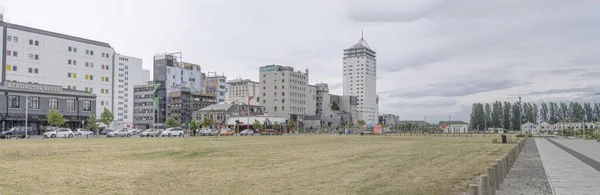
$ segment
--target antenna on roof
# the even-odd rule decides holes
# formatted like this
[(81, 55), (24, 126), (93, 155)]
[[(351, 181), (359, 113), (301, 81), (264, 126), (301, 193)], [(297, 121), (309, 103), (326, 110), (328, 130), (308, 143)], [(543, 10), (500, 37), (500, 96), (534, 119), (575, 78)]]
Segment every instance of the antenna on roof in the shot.
[(362, 29), (361, 31), (361, 39), (365, 38), (364, 37), (364, 33)]

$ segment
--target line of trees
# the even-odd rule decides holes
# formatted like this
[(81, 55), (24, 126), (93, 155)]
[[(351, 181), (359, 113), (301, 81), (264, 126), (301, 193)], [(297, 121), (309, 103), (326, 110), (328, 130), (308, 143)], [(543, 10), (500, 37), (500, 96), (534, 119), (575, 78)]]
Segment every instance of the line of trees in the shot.
[(491, 127), (498, 128), (518, 130), (522, 124), (529, 122), (534, 123), (546, 122), (553, 124), (560, 122), (595, 122), (600, 120), (600, 103), (585, 103), (571, 102), (567, 103), (563, 102), (555, 102), (543, 103), (539, 106), (534, 103), (524, 103), (504, 101), (506, 102), (495, 101), (490, 106), (490, 103), (474, 103), (471, 112), (469, 125), (470, 129), (483, 130)]

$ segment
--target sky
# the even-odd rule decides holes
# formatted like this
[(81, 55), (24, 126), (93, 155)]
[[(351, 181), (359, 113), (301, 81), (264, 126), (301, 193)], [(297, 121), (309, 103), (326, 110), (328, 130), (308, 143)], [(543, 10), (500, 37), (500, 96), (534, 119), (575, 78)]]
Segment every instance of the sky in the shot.
[(343, 51), (359, 41), (362, 31), (367, 42), (377, 53), (377, 92), (380, 97), (380, 114), (389, 113), (399, 115), (401, 120), (424, 120), (435, 122), (447, 119), (468, 121), (473, 102), (516, 101), (520, 95), (524, 102), (566, 101), (599, 102), (600, 60), (600, 1), (582, 0), (388, 0), (311, 0), (293, 1), (271, 0), (218, 0), (213, 1), (195, 0), (85, 0), (1, 0), (0, 7), (4, 21), (110, 43), (117, 53), (142, 58), (146, 69), (152, 69), (152, 56), (157, 53), (182, 52), (184, 61), (201, 65), (203, 72), (212, 71), (225, 74), (230, 80), (239, 77), (258, 80), (260, 66), (275, 64), (292, 66), (299, 70), (309, 69), (310, 84), (329, 83), (330, 93), (342, 94)]

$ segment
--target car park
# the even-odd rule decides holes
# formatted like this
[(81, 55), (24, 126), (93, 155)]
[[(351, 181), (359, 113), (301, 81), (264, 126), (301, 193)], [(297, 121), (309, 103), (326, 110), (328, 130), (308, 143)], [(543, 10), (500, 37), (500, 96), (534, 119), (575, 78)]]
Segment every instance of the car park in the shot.
[(74, 135), (85, 136), (89, 136), (87, 135), (91, 136), (95, 134), (91, 131), (84, 129), (78, 129), (74, 131), (73, 130)]
[(139, 135), (141, 136), (139, 137), (158, 137), (159, 133), (158, 131), (153, 129), (149, 129), (149, 130), (142, 131)]
[(169, 128), (165, 130), (160, 133), (161, 137), (169, 137), (178, 136), (183, 137), (184, 135), (183, 129), (181, 128), (177, 128), (178, 127), (174, 128)]
[(242, 136), (252, 136), (254, 135), (254, 131), (250, 129), (246, 129), (240, 132), (241, 137)]
[(67, 128), (60, 128), (58, 129), (49, 131), (44, 133), (43, 136), (45, 138), (73, 138), (74, 134), (75, 133), (71, 130)]
[[(0, 136), (1, 139), (11, 139), (12, 137), (25, 138), (25, 127), (14, 127), (10, 129), (1, 133)], [(27, 136), (28, 139), (33, 133), (31, 127), (28, 127)]]
[(121, 130), (109, 132), (105, 135), (108, 137), (131, 137), (132, 135), (130, 131), (126, 129), (121, 129)]

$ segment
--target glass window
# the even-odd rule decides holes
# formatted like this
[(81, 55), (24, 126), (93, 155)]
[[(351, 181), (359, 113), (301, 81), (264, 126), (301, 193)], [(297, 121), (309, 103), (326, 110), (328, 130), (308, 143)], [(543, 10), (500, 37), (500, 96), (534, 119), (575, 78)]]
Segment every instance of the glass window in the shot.
[(30, 97), (29, 108), (32, 109), (39, 109), (40, 99), (39, 97)]
[(49, 109), (58, 110), (58, 99), (56, 98), (50, 98), (49, 101)]
[(9, 107), (12, 108), (19, 108), (20, 98), (20, 96), (9, 96)]
[(85, 100), (83, 103), (83, 111), (91, 111), (91, 101), (89, 100)]
[(69, 100), (67, 100), (67, 104), (66, 106), (67, 110), (71, 110), (71, 111), (75, 110), (75, 100), (71, 99)]

